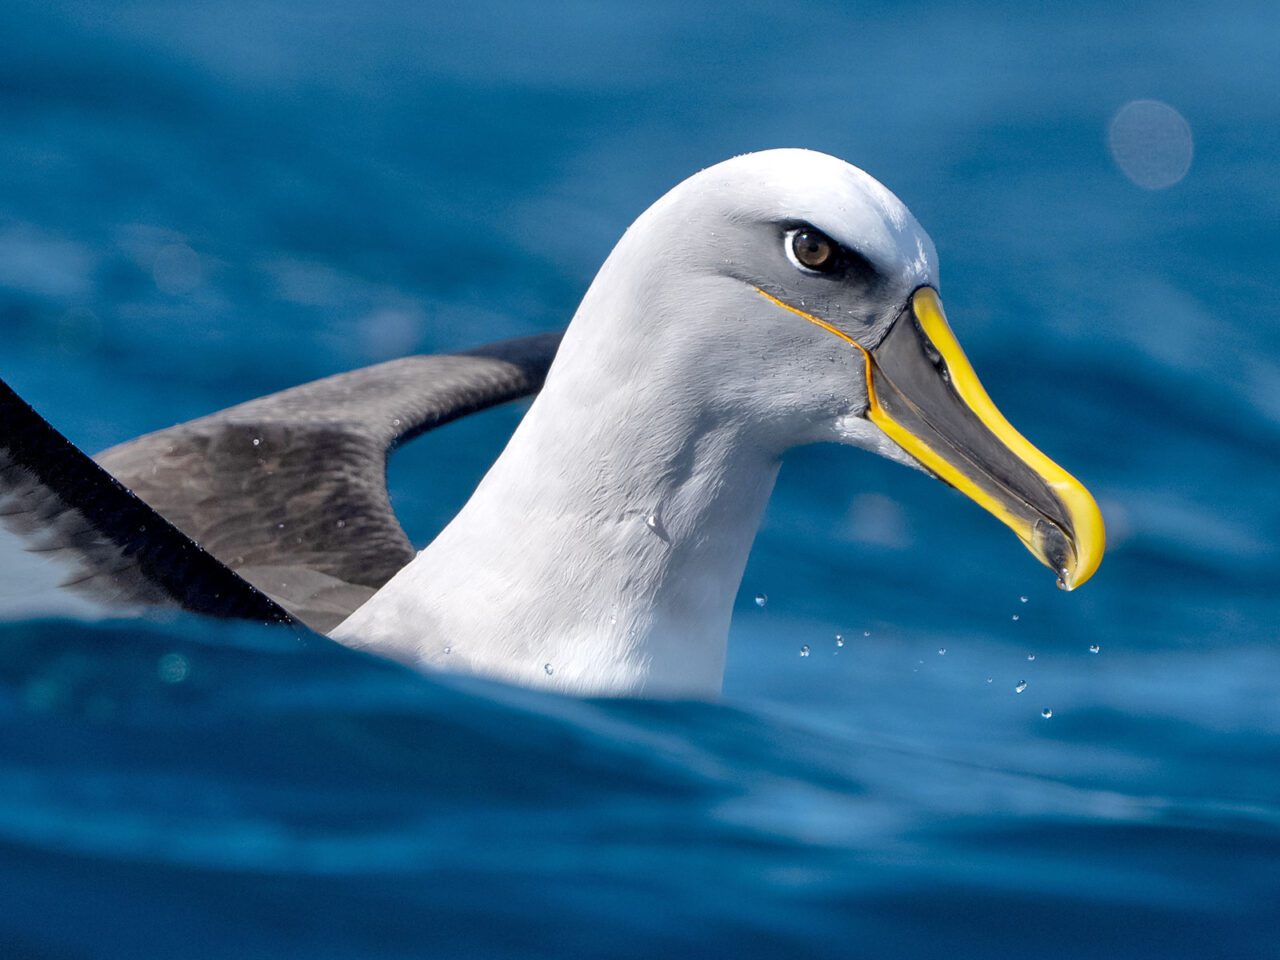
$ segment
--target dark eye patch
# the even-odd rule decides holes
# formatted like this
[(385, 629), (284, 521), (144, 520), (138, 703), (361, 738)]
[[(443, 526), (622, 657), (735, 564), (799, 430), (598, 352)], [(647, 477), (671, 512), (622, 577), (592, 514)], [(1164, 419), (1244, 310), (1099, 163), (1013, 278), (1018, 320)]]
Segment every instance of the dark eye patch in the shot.
[(821, 274), (857, 280), (870, 281), (878, 279), (878, 272), (872, 263), (863, 255), (839, 243), (824, 232), (809, 224), (801, 222), (784, 224), (783, 241), (790, 246), (790, 252), (795, 261), (807, 269)]

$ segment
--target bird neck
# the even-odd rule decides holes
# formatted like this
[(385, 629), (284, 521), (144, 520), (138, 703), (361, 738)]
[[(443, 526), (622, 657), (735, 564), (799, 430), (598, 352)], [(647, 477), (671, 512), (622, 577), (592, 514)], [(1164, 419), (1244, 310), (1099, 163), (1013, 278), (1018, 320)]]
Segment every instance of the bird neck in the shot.
[(646, 371), (602, 364), (600, 346), (567, 339), (545, 388), (472, 498), (442, 533), (334, 636), (422, 666), (463, 671), (576, 693), (715, 696), (721, 688), (731, 613), (749, 551), (776, 479), (779, 459), (750, 436), (750, 418), (711, 412), (694, 397), (697, 372), (650, 365)]

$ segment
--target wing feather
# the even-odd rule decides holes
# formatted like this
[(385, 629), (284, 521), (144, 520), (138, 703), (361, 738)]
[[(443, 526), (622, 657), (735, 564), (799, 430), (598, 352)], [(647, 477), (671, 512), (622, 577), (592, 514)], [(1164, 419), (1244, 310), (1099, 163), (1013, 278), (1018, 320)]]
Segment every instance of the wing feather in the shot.
[(209, 615), (281, 622), (292, 620), (286, 611), (203, 549), (61, 435), (6, 384), (0, 380), (0, 523), (25, 541), (29, 550), (47, 555), (67, 569), (64, 586), (111, 605), (170, 605)]
[(537, 392), (543, 381), (561, 337), (556, 333), (497, 343), (461, 354), (408, 357), (333, 376), (267, 396), (115, 446), (96, 458), (102, 466), (213, 555), (313, 627), (326, 630), (339, 623), (411, 559), (415, 551), (394, 514), (386, 486), (387, 455), (397, 445), (462, 416)]

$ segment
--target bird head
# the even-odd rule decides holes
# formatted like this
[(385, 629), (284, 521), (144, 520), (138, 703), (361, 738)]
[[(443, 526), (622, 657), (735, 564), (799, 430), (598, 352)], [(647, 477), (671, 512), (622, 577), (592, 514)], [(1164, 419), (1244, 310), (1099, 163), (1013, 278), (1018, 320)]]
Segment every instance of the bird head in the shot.
[(830, 440), (861, 447), (925, 471), (960, 491), (1005, 524), (1068, 590), (1085, 582), (1100, 565), (1105, 530), (1096, 503), (1084, 486), (1018, 433), (993, 404), (953, 333), (941, 303), (935, 246), (905, 205), (874, 178), (842, 160), (812, 151), (785, 149), (743, 155), (703, 170), (672, 190), (636, 221), (610, 256), (585, 303), (598, 315), (621, 316), (610, 301), (625, 298), (644, 305), (645, 321), (635, 330), (610, 329), (609, 337), (633, 337), (631, 356), (659, 357), (676, 389), (699, 392), (704, 409), (752, 424), (754, 440), (778, 455), (800, 444)]

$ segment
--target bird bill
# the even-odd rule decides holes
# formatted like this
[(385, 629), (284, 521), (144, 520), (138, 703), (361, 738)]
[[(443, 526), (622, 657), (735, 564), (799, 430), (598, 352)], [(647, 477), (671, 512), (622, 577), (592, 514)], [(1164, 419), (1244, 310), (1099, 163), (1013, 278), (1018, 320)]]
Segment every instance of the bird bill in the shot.
[(882, 341), (864, 352), (869, 396), (868, 418), (937, 478), (961, 491), (1006, 524), (1038, 559), (1058, 573), (1060, 587), (1071, 590), (1089, 580), (1101, 561), (1105, 540), (1103, 522), (1095, 501), (1083, 485), (1024, 438), (1001, 414), (986, 392), (950, 328), (936, 290), (927, 286), (917, 289)]

